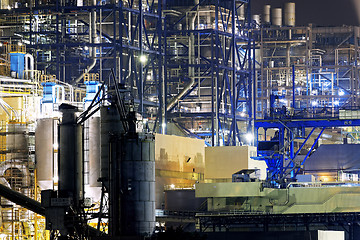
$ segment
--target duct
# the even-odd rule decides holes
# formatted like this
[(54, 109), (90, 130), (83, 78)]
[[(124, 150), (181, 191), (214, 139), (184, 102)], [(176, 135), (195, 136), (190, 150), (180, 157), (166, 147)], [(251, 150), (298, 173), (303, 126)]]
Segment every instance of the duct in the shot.
[(194, 84), (196, 84), (195, 78), (191, 78), (191, 80), (189, 84), (176, 96), (168, 103), (166, 110), (169, 111), (174, 107), (179, 100), (183, 97), (192, 89)]
[(25, 71), (27, 79), (29, 78), (29, 71), (30, 73), (30, 79), (34, 79), (34, 57), (30, 54), (26, 54), (25, 57)]
[[(175, 106), (177, 102), (189, 92), (193, 87), (193, 86), (196, 82), (194, 76), (194, 67), (189, 67), (188, 75), (191, 80), (189, 84), (185, 86), (183, 90), (168, 103), (166, 110), (169, 111)], [(189, 43), (189, 55), (188, 53), (189, 59), (189, 64), (193, 64), (193, 62), (194, 42), (195, 42), (193, 33), (190, 34)], [(196, 15), (195, 13), (193, 17), (191, 17), (191, 29), (189, 30), (194, 30), (195, 28), (195, 23)]]
[(16, 160), (12, 160), (11, 162), (7, 161), (4, 162), (0, 164), (0, 176), (4, 176), (6, 170), (10, 168), (15, 168), (19, 170), (20, 170), (23, 175), (22, 180), (22, 187), (29, 187), (30, 185), (30, 173), (27, 167), (20, 161)]
[(32, 211), (40, 215), (45, 216), (45, 209), (41, 206), (40, 202), (37, 201), (9, 188), (10, 187), (5, 186), (2, 184), (0, 184), (0, 196), (1, 196), (9, 200), (14, 203), (19, 205)]

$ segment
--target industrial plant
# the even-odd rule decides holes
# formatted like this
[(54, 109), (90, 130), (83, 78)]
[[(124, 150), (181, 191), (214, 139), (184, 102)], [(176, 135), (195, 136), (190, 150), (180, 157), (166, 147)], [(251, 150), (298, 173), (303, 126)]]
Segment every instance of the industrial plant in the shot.
[(101, 239), (210, 239), (284, 239), (354, 240), (360, 238), (360, 49), (360, 26), (338, 26), (296, 25), (296, 4), (290, 1), (280, 5), (265, 4), (260, 12), (253, 12), (251, 0), (1, 0), (0, 5), (0, 240)]

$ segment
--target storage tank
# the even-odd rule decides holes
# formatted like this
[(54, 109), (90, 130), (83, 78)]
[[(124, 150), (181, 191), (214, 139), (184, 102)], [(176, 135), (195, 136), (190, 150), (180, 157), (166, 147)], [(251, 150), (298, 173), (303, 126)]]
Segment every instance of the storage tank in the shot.
[(59, 109), (62, 113), (62, 119), (59, 125), (59, 181), (58, 185), (59, 193), (59, 197), (73, 197), (75, 206), (78, 206), (79, 203), (83, 198), (84, 191), (83, 176), (82, 133), (82, 126), (76, 123), (76, 116), (77, 108), (74, 106), (66, 104), (61, 104)]
[(28, 132), (29, 134), (28, 125), (15, 122), (11, 122), (7, 124), (6, 139), (6, 147), (8, 151), (6, 155), (7, 160), (21, 160), (26, 161), (28, 158), (29, 153), (28, 142)]
[(54, 120), (51, 118), (38, 119), (35, 134), (35, 154), (37, 175), (37, 179), (39, 186), (41, 190), (53, 189), (54, 165)]
[(121, 164), (121, 188), (123, 192), (121, 196), (121, 210), (122, 214), (121, 219), (121, 224), (123, 235), (132, 235), (134, 234), (142, 236), (151, 235), (155, 227), (155, 143), (153, 134), (146, 134), (133, 139), (126, 139), (124, 148), (125, 150), (125, 157)]
[(270, 16), (271, 9), (271, 5), (264, 5), (263, 12), (262, 20), (263, 24), (270, 24), (271, 21)]
[(295, 26), (295, 3), (293, 2), (287, 2), (289, 3), (285, 3), (284, 8), (284, 25), (287, 26)]
[(114, 136), (120, 136), (124, 132), (118, 111), (115, 105), (113, 104), (107, 106), (102, 106), (100, 110), (101, 118), (100, 126), (101, 136), (101, 158), (100, 165), (101, 169), (100, 172), (100, 176), (103, 180), (106, 187), (109, 187), (109, 178), (110, 174), (109, 169), (110, 160), (109, 147), (111, 141)]
[(277, 26), (281, 26), (282, 24), (282, 9), (280, 8), (273, 8), (271, 12), (272, 14), (272, 25)]

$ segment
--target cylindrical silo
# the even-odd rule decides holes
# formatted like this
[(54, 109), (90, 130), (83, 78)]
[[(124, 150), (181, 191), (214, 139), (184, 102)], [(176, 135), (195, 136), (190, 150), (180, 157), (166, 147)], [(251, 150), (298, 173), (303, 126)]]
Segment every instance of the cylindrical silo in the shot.
[(155, 148), (154, 135), (148, 134), (136, 139), (126, 139), (125, 144), (125, 156), (121, 164), (121, 187), (122, 191), (121, 200), (121, 210), (122, 214), (121, 219), (121, 224), (123, 235), (139, 235), (143, 236), (152, 234), (155, 226)]
[(256, 22), (257, 25), (260, 25), (261, 23), (260, 19), (260, 15), (256, 14), (254, 14), (253, 16), (252, 14), (252, 19), (255, 23)]
[(284, 25), (287, 26), (295, 26), (295, 3), (293, 2), (287, 2), (289, 3), (285, 3), (284, 8)]
[(37, 120), (35, 135), (35, 152), (36, 166), (37, 180), (41, 190), (53, 189), (54, 165), (54, 121), (51, 117)]
[(118, 111), (115, 105), (116, 104), (112, 104), (108, 106), (101, 106), (101, 120), (100, 124), (101, 138), (101, 158), (100, 165), (101, 169), (100, 176), (102, 180), (106, 187), (109, 187), (109, 177), (110, 173), (109, 170), (110, 164), (110, 160), (109, 147), (112, 136), (120, 136), (124, 132)]
[(28, 142), (28, 127), (26, 124), (22, 124), (10, 122), (7, 126), (6, 139), (6, 147), (8, 151), (6, 155), (7, 160), (21, 160), (26, 161), (28, 158), (29, 153)]
[(280, 8), (274, 8), (271, 10), (272, 16), (272, 25), (277, 26), (281, 26), (282, 24), (282, 9)]
[(271, 9), (271, 5), (264, 5), (263, 11), (262, 22), (264, 24), (270, 24), (271, 20), (270, 17)]
[(101, 187), (101, 182), (97, 181), (100, 177), (100, 123), (100, 117), (93, 117), (88, 120), (89, 122), (89, 176), (89, 183), (90, 187)]
[(58, 186), (60, 197), (72, 197), (76, 206), (83, 198), (84, 191), (83, 190), (83, 158), (82, 151), (83, 153), (82, 144), (82, 126), (76, 123), (76, 116), (77, 108), (67, 104), (63, 104), (58, 108), (62, 113), (62, 120), (59, 125), (59, 181)]

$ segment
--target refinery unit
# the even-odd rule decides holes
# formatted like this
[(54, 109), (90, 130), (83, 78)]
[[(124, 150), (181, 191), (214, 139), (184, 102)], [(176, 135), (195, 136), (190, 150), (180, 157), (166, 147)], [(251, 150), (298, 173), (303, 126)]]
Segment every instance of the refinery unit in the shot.
[(130, 0), (116, 1), (4, 0), (0, 6), (0, 240), (31, 239), (169, 239), (174, 230), (185, 239), (236, 239), (250, 237), (257, 239), (358, 239), (360, 232), (360, 101), (359, 60), (360, 26), (296, 26), (296, 5), (292, 1), (280, 6), (264, 5), (262, 13), (251, 12), (251, 0)]

